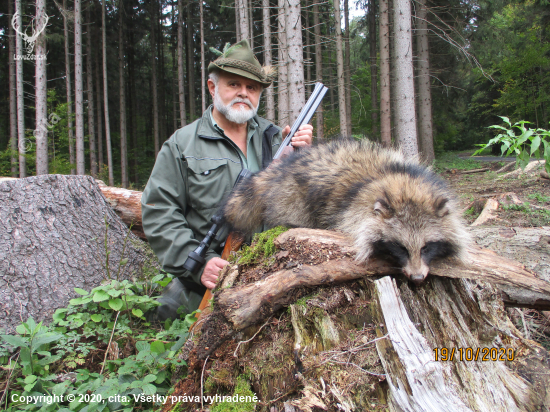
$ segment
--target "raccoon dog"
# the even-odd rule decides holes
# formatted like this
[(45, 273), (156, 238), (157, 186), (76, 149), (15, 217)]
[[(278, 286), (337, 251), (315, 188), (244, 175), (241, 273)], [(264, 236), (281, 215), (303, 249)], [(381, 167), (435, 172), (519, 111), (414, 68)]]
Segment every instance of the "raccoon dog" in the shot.
[(269, 226), (283, 225), (288, 226), (339, 230), (352, 236), (357, 254), (357, 260), (366, 262), (371, 255), (391, 255), (409, 279), (419, 284), (427, 277), (431, 259), (452, 256), (466, 260), (468, 235), (462, 223), (453, 197), (444, 181), (413, 158), (406, 158), (401, 152), (384, 148), (368, 141), (340, 140), (299, 151), (242, 182), (229, 197), (224, 207), (224, 218), (239, 232), (249, 234), (263, 222)]

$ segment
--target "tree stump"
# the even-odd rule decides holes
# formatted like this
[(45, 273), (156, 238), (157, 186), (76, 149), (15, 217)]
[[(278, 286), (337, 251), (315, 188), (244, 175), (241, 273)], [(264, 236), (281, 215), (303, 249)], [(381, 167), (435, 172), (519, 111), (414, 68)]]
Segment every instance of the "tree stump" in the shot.
[[(505, 304), (550, 305), (550, 285), (520, 264), (485, 250), (473, 247), (471, 265), (463, 266), (452, 260), (433, 261), (430, 275), (422, 285), (411, 284), (392, 264), (381, 259), (372, 259), (365, 265), (356, 264), (351, 243), (341, 234), (321, 230), (293, 229), (277, 237), (276, 244), (282, 251), (275, 254), (267, 268), (262, 263), (249, 268), (229, 268), (220, 279), (221, 288), (214, 294), (213, 313), (200, 319), (189, 355), (189, 376), (175, 386), (174, 396), (198, 394), (230, 393), (238, 376), (246, 375), (253, 390), (261, 400), (258, 409), (264, 411), (331, 411), (376, 410), (429, 411), (535, 411), (550, 409), (550, 391), (545, 385), (550, 369), (550, 354), (543, 347), (523, 337), (506, 316)], [(191, 403), (186, 410), (197, 410)], [(168, 401), (165, 411), (174, 406)]]
[[(16, 325), (31, 316), (37, 321), (49, 319), (56, 309), (67, 305), (68, 301), (76, 295), (74, 288), (92, 289), (108, 278), (124, 279), (141, 276), (148, 267), (158, 267), (156, 259), (146, 244), (132, 234), (106, 201), (94, 179), (89, 176), (42, 175), (23, 179), (10, 180), (0, 183), (0, 327), (12, 334)], [(127, 264), (122, 262), (127, 257)]]

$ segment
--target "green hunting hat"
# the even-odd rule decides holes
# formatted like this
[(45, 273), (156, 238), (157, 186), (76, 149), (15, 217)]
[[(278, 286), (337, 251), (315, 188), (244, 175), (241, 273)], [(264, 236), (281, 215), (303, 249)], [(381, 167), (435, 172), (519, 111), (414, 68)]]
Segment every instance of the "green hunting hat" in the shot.
[(271, 66), (262, 67), (258, 60), (253, 53), (247, 40), (245, 39), (229, 47), (229, 42), (225, 47), (223, 53), (217, 52), (221, 55), (217, 59), (209, 64), (208, 71), (210, 73), (215, 70), (220, 70), (242, 76), (259, 82), (265, 87), (271, 85), (275, 71)]

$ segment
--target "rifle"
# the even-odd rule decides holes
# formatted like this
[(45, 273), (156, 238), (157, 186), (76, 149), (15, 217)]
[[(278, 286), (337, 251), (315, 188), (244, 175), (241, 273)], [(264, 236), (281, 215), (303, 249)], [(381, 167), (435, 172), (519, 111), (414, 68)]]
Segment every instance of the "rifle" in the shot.
[[(290, 146), (292, 138), (298, 129), (304, 124), (308, 124), (329, 88), (317, 81), (313, 92), (296, 120), (293, 124), (288, 134), (273, 157), (273, 160), (280, 158), (285, 148)], [(183, 267), (195, 275), (205, 262), (205, 257), (206, 253), (222, 224), (222, 217), (220, 209), (211, 219), (213, 225), (197, 249), (190, 253)], [(231, 252), (239, 249), (244, 241), (244, 237), (236, 232), (232, 232), (228, 235), (221, 258), (227, 261)], [(207, 289), (199, 306), (199, 310), (203, 311), (207, 306), (212, 296), (210, 289)], [(234, 185), (234, 188), (245, 178), (252, 174), (249, 170), (243, 169), (239, 175)]]

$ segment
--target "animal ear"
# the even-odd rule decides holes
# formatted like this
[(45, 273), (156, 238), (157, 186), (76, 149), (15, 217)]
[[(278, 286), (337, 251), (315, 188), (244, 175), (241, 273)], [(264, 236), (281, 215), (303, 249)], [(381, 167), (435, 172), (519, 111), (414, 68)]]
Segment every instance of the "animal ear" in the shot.
[(383, 199), (380, 198), (375, 201), (373, 208), (374, 213), (378, 215), (380, 215), (386, 218), (390, 217), (392, 214), (392, 210), (388, 203)]
[(449, 200), (448, 198), (438, 198), (435, 204), (435, 208), (437, 216), (442, 217), (446, 216), (450, 213)]

